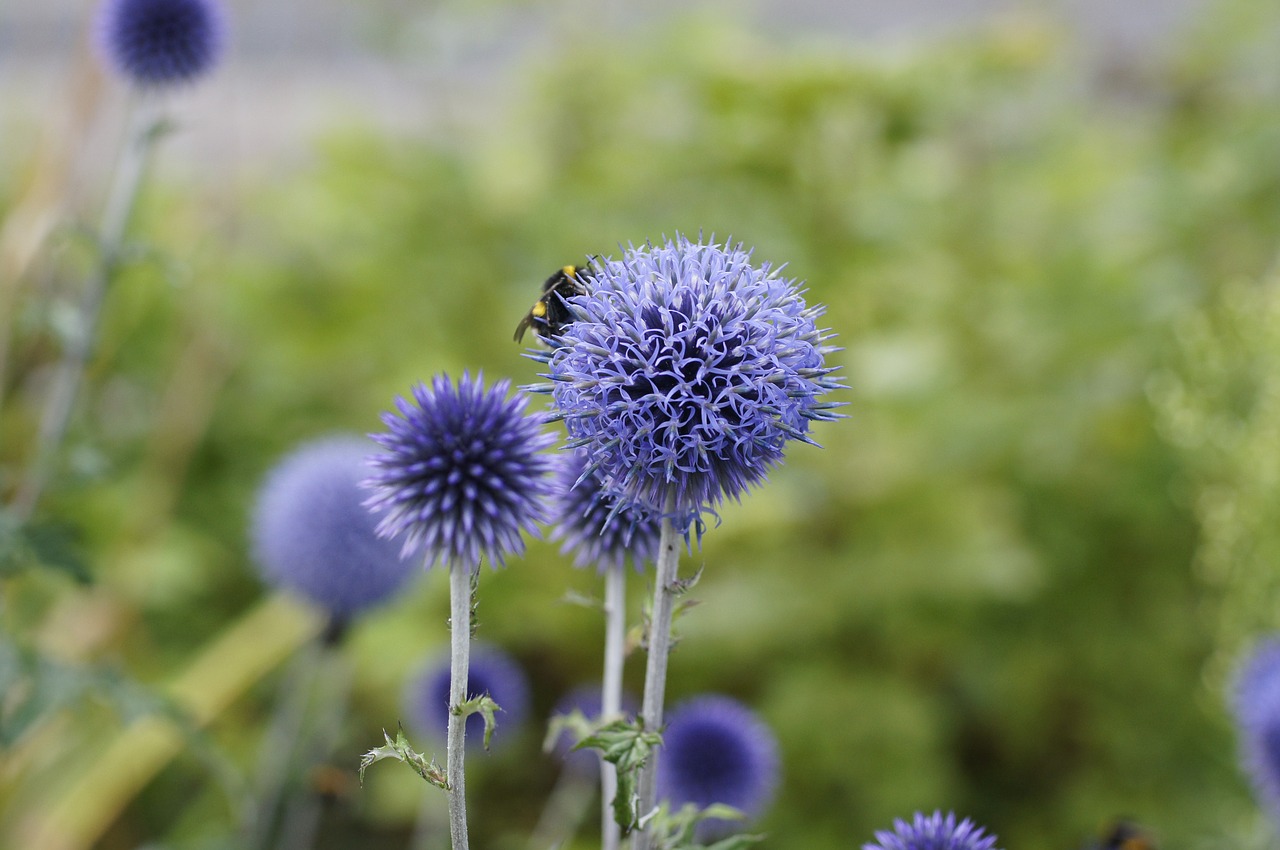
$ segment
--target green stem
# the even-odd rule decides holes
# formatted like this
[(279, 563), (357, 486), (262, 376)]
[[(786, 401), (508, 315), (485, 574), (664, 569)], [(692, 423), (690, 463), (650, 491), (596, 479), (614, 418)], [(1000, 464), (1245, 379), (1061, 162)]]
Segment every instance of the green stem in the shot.
[(273, 833), (305, 721), (308, 708), (322, 662), (322, 649), (314, 639), (304, 647), (281, 683), (272, 720), (264, 736), (259, 755), (259, 789), (252, 823), (248, 825), (246, 847), (267, 849), (273, 846)]
[[(602, 688), (602, 718), (611, 718), (621, 713), (622, 682), (625, 657), (626, 605), (626, 579), (625, 564), (606, 569), (604, 607), (606, 622), (606, 633), (603, 683)], [(601, 759), (602, 850), (618, 850), (621, 833), (613, 814), (612, 801), (617, 792), (617, 766)]]
[[(671, 629), (678, 576), (679, 547), (673, 517), (675, 510), (674, 493), (667, 493), (661, 527), (660, 546), (655, 571), (653, 603), (648, 638), (648, 651), (641, 719), (645, 731), (660, 731), (662, 727), (666, 679), (671, 643)], [(659, 749), (654, 749), (640, 774), (638, 786), (638, 817), (646, 817), (656, 807), (656, 771)], [(652, 836), (647, 828), (634, 832), (633, 850), (650, 850)]]
[(42, 415), (35, 452), (15, 495), (13, 510), (21, 521), (30, 518), (46, 485), (65, 434), (91, 351), (96, 341), (99, 320), (106, 292), (118, 268), (126, 230), (161, 122), (158, 101), (139, 95), (130, 107), (126, 142), (116, 166), (98, 235), (99, 242), (96, 262), (82, 293), (75, 326), (54, 375)]
[(471, 570), (452, 564), (450, 568), (451, 634), (451, 663), (446, 775), (448, 786), (448, 804), (452, 850), (468, 850), (468, 834), (465, 797), (465, 727), (468, 718), (459, 713), (458, 709), (467, 699), (471, 622)]

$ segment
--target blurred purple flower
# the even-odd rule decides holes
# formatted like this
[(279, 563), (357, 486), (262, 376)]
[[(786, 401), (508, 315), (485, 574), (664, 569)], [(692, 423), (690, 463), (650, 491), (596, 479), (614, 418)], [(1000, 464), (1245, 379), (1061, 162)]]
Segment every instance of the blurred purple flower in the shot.
[(273, 586), (295, 592), (329, 612), (344, 618), (390, 599), (415, 571), (412, 563), (401, 559), (396, 544), (376, 536), (374, 519), (363, 506), (360, 482), (368, 474), (367, 457), (375, 447), (364, 438), (343, 436), (308, 442), (281, 459), (267, 474), (259, 490), (250, 523), (251, 551), (265, 581)]
[(97, 12), (97, 38), (101, 50), (114, 70), (139, 87), (161, 87), (193, 81), (211, 69), (223, 53), (226, 28), (225, 8), (220, 0), (104, 0)]
[[(525, 674), (517, 661), (501, 649), (481, 642), (476, 642), (471, 645), (467, 692), (469, 699), (488, 694), (502, 709), (496, 715), (497, 728), (492, 739), (493, 747), (509, 741), (527, 718), (529, 707), (529, 688)], [(432, 659), (410, 682), (405, 695), (405, 709), (411, 726), (444, 741), (447, 733), (450, 684), (450, 656), (446, 653)], [(480, 714), (472, 714), (467, 720), (465, 733), (468, 747), (481, 747), (483, 743), (484, 722)]]
[(1263, 803), (1273, 818), (1280, 822), (1280, 637), (1271, 637), (1258, 644), (1248, 655), (1238, 677), (1233, 704), (1242, 750), (1242, 761)]
[[(670, 713), (657, 763), (658, 797), (670, 801), (674, 811), (690, 802), (702, 809), (717, 802), (741, 810), (749, 821), (761, 815), (773, 798), (780, 772), (777, 741), (769, 727), (750, 709), (735, 699), (719, 695), (704, 695), (676, 706)], [(699, 836), (711, 835), (734, 830), (734, 822), (709, 820), (700, 825)]]
[(621, 569), (629, 555), (636, 570), (642, 570), (644, 563), (656, 561), (660, 537), (660, 511), (630, 502), (619, 504), (619, 499), (604, 490), (603, 482), (596, 471), (588, 471), (586, 455), (578, 450), (559, 456), (553, 481), (552, 521), (554, 539), (564, 539), (563, 552), (575, 551), (575, 566), (596, 565), (601, 572), (611, 568)]
[(550, 492), (551, 459), (543, 452), (555, 439), (541, 429), (542, 419), (523, 413), (528, 400), (522, 396), (506, 399), (510, 384), (505, 379), (486, 391), (481, 374), (473, 380), (466, 373), (455, 386), (447, 376), (436, 376), (430, 388), (420, 383), (412, 388), (413, 401), (396, 398), (399, 416), (387, 412), (382, 417), (390, 432), (371, 436), (385, 450), (370, 459), (375, 471), (365, 484), (374, 493), (365, 503), (374, 513), (383, 512), (377, 530), (386, 537), (403, 536), (403, 553), (424, 551), (428, 566), (439, 561), (474, 569), (485, 556), (494, 564), (502, 563), (506, 554), (524, 552), (522, 532), (537, 533), (536, 523), (545, 520), (544, 500)]

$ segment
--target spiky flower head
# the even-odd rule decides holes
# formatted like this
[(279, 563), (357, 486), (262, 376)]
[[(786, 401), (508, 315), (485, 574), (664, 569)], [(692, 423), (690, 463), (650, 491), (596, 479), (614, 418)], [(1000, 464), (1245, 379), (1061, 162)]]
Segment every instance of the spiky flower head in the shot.
[(927, 816), (917, 812), (911, 824), (895, 819), (893, 832), (876, 831), (876, 843), (864, 844), (862, 850), (994, 850), (997, 837), (984, 834), (984, 830), (967, 818), (958, 822), (953, 812), (945, 815), (936, 810), (932, 815)]
[(1280, 637), (1272, 637), (1263, 641), (1248, 654), (1238, 677), (1233, 704), (1241, 745), (1242, 761), (1264, 805), (1275, 820), (1280, 821)]
[(532, 355), (548, 363), (554, 407), (567, 426), (571, 446), (580, 447), (611, 490), (629, 501), (664, 507), (671, 493), (677, 518), (713, 509), (726, 497), (737, 499), (781, 460), (785, 444), (792, 439), (807, 441), (811, 421), (836, 417), (824, 396), (838, 385), (824, 359), (833, 351), (817, 322), (823, 309), (806, 305), (799, 287), (766, 264), (756, 265), (742, 245), (696, 244), (680, 236), (675, 241), (629, 249), (621, 260), (596, 261), (590, 271), (591, 292), (569, 299), (574, 318), (550, 350)]
[(193, 81), (211, 69), (221, 57), (225, 41), (226, 15), (222, 0), (104, 0), (99, 8), (97, 20), (97, 36), (101, 51), (115, 71), (137, 86), (147, 88), (163, 87)]
[[(690, 802), (701, 808), (717, 803), (729, 805), (741, 811), (750, 819), (761, 815), (772, 800), (780, 772), (777, 741), (769, 727), (747, 706), (727, 696), (703, 695), (676, 706), (670, 714), (657, 764), (658, 797), (670, 802), (675, 810)], [(716, 833), (733, 827), (729, 822), (704, 821), (699, 834)]]
[(266, 583), (304, 596), (328, 612), (345, 618), (391, 598), (415, 572), (412, 562), (401, 559), (397, 545), (375, 534), (376, 519), (364, 508), (360, 481), (368, 474), (367, 457), (375, 447), (366, 440), (352, 435), (307, 442), (283, 458), (266, 476), (257, 495), (250, 522), (251, 551)]
[[(497, 726), (492, 739), (492, 748), (511, 740), (526, 720), (529, 709), (529, 686), (521, 665), (509, 654), (493, 645), (475, 641), (471, 646), (467, 690), (468, 700), (488, 694), (502, 710), (496, 715)], [(446, 738), (449, 713), (450, 677), (450, 657), (445, 653), (431, 659), (410, 682), (405, 694), (405, 710), (411, 726), (442, 741)], [(484, 720), (477, 712), (466, 719), (465, 735), (468, 746), (481, 747), (483, 743)]]
[(643, 563), (656, 561), (661, 529), (660, 511), (648, 506), (625, 501), (607, 491), (598, 471), (589, 468), (586, 454), (579, 450), (559, 455), (553, 480), (553, 496), (551, 507), (553, 539), (564, 539), (563, 552), (575, 551), (575, 567), (594, 563), (601, 572), (611, 568), (621, 569), (629, 555), (637, 570), (643, 569)]
[(485, 556), (492, 563), (502, 563), (506, 554), (524, 552), (522, 532), (537, 533), (536, 523), (545, 520), (544, 501), (549, 494), (551, 459), (543, 452), (555, 439), (541, 429), (542, 418), (525, 414), (526, 397), (507, 398), (510, 382), (503, 380), (486, 390), (482, 374), (473, 379), (466, 373), (456, 385), (445, 375), (435, 377), (430, 388), (421, 382), (412, 388), (412, 401), (400, 397), (395, 400), (399, 414), (385, 413), (382, 418), (389, 432), (371, 436), (385, 451), (371, 456), (374, 473), (365, 483), (374, 493), (366, 502), (371, 511), (383, 513), (377, 530), (386, 537), (403, 537), (404, 553), (424, 552), (427, 565), (440, 561), (474, 570)]

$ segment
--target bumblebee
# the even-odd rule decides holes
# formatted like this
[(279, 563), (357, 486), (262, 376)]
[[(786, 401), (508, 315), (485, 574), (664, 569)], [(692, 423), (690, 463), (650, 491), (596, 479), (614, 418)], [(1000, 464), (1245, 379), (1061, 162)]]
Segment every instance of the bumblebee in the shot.
[(1112, 827), (1102, 840), (1088, 845), (1088, 850), (1157, 850), (1157, 846), (1151, 834), (1133, 822), (1126, 820), (1119, 820)]
[(573, 321), (573, 315), (566, 301), (569, 297), (588, 294), (589, 269), (581, 266), (566, 265), (547, 278), (541, 289), (541, 296), (517, 326), (514, 336), (515, 342), (521, 342), (526, 331), (532, 327), (536, 335), (545, 342), (559, 335), (567, 325)]

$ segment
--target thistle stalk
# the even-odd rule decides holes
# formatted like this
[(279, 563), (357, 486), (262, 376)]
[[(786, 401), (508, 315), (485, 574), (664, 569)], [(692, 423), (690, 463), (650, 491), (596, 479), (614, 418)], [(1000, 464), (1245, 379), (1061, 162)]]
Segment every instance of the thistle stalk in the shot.
[(74, 327), (55, 372), (42, 414), (35, 451), (14, 498), (13, 508), (20, 521), (31, 517), (51, 473), (55, 457), (64, 438), (89, 358), (96, 341), (99, 321), (105, 296), (119, 266), (125, 235), (151, 151), (162, 125), (158, 101), (144, 95), (136, 95), (130, 107), (126, 140), (115, 168), (98, 234), (97, 256), (81, 296)]
[[(606, 621), (606, 634), (604, 668), (601, 705), (603, 718), (611, 718), (621, 713), (623, 667), (625, 661), (626, 599), (626, 576), (624, 564), (606, 569), (604, 610)], [(617, 766), (601, 758), (602, 850), (619, 850), (621, 831), (613, 815), (612, 801), (617, 792)]]
[(452, 850), (468, 850), (468, 833), (466, 815), (464, 762), (466, 716), (460, 708), (467, 698), (471, 624), (471, 570), (454, 563), (450, 568), (450, 591), (451, 613), (450, 624), (451, 646), (449, 714), (447, 730), (447, 753), (446, 778), (448, 785), (448, 807)]
[[(658, 556), (656, 563), (654, 594), (648, 638), (648, 654), (641, 717), (645, 731), (660, 731), (662, 727), (666, 677), (671, 644), (671, 633), (679, 558), (678, 539), (673, 520), (675, 512), (675, 493), (669, 489), (665, 499)], [(637, 816), (644, 819), (656, 806), (656, 768), (660, 750), (654, 749), (640, 774), (638, 788), (639, 801)], [(647, 828), (641, 828), (634, 833), (633, 850), (650, 850), (651, 836)]]

